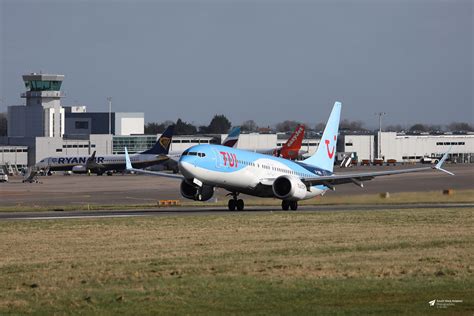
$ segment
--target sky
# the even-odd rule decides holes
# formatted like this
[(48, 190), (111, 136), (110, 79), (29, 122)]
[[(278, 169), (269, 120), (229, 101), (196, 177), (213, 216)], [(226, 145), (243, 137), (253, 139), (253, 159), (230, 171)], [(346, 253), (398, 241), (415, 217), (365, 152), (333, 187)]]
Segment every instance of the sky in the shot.
[(139, 1), (100, 0), (96, 1), (0, 0), (0, 112), (6, 112), (8, 105), (24, 104), (22, 75), (34, 72), (65, 74), (62, 90), (66, 93), (62, 105), (84, 104), (91, 111), (108, 111), (107, 97), (111, 95), (113, 111), (144, 112), (146, 123), (181, 119), (196, 125), (207, 125), (215, 114), (225, 114), (235, 126), (250, 118), (262, 126), (271, 125), (284, 120), (294, 120), (311, 124), (325, 122), (335, 101), (343, 102), (342, 119), (365, 122), (367, 127), (379, 126), (376, 112), (386, 112), (383, 124), (447, 124), (454, 121), (474, 123), (474, 54), (473, 0), (399, 0), (326, 1), (270, 0), (246, 1), (215, 0)]

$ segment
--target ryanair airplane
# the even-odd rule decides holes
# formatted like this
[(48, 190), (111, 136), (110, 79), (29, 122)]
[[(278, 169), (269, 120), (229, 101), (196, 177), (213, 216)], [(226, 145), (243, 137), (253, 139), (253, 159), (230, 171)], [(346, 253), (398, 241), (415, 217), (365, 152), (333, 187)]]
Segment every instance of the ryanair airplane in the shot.
[[(96, 156), (95, 150), (92, 156), (76, 156), (50, 157), (43, 159), (35, 165), (36, 170), (42, 169), (49, 171), (71, 171), (75, 173), (95, 173), (99, 175), (112, 170), (119, 171), (125, 170), (125, 155)], [(170, 125), (163, 133), (152, 148), (137, 154), (132, 155), (130, 159), (140, 168), (145, 168), (162, 162), (169, 159), (167, 155), (169, 150), (174, 131), (174, 125)]]
[(314, 155), (300, 162), (232, 148), (209, 144), (197, 145), (183, 152), (179, 161), (179, 168), (182, 175), (159, 173), (133, 168), (131, 160), (126, 149), (127, 170), (141, 173), (181, 179), (181, 195), (186, 198), (201, 201), (209, 200), (214, 195), (214, 189), (218, 187), (226, 189), (232, 197), (228, 203), (229, 210), (244, 210), (244, 201), (237, 196), (241, 193), (259, 197), (277, 198), (282, 200), (281, 206), (283, 210), (296, 210), (298, 206), (298, 201), (312, 198), (323, 194), (328, 190), (333, 190), (337, 185), (351, 183), (363, 187), (363, 182), (381, 176), (425, 171), (436, 169), (452, 175), (452, 173), (441, 168), (447, 157), (447, 152), (436, 166), (419, 168), (384, 171), (374, 171), (355, 173), (334, 174), (333, 170), (341, 109), (341, 103), (336, 101), (326, 126), (319, 146)]

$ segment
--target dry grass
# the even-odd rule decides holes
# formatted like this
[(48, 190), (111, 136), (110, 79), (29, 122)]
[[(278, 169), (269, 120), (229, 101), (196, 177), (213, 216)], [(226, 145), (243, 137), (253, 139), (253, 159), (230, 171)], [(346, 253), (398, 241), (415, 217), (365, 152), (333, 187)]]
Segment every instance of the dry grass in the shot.
[(0, 314), (10, 313), (131, 313), (136, 310), (144, 314), (169, 313), (258, 313), (351, 313), (432, 313), (426, 302), (432, 299), (463, 299), (465, 303), (451, 308), (451, 312), (466, 312), (473, 308), (474, 286), (473, 276), (474, 209), (427, 210), (429, 209), (392, 211), (255, 214), (233, 214), (218, 216), (11, 222), (0, 222)]
[[(450, 195), (445, 195), (440, 191), (416, 192), (404, 192), (391, 194), (389, 198), (383, 198), (376, 194), (365, 194), (345, 196), (333, 195), (329, 193), (324, 196), (320, 196), (309, 200), (301, 201), (299, 205), (370, 205), (377, 204), (381, 205), (392, 204), (434, 203), (474, 203), (474, 190), (459, 190)], [(121, 209), (125, 210), (140, 209), (152, 209), (158, 207), (157, 203), (137, 204), (89, 204), (61, 205), (30, 205), (0, 206), (0, 212), (25, 211), (41, 211), (62, 210), (66, 211), (83, 210), (112, 210)], [(276, 199), (267, 199), (245, 196), (245, 200), (246, 206), (279, 206), (282, 200)], [(198, 202), (187, 200), (183, 200), (179, 203), (184, 206), (195, 207), (211, 206), (227, 207), (228, 198), (224, 198), (214, 202)]]

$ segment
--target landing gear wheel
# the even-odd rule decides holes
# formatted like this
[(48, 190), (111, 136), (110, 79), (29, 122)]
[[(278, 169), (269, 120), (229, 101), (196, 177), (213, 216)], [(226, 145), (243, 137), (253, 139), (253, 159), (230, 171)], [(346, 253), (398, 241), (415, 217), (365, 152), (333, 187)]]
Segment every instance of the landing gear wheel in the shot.
[(236, 207), (236, 200), (232, 199), (230, 199), (228, 203), (228, 207), (229, 211), (235, 211)]
[(238, 211), (240, 211), (244, 210), (244, 201), (242, 199), (238, 199), (236, 202), (236, 206)]
[(290, 202), (286, 200), (282, 200), (281, 206), (283, 211), (284, 210), (286, 211), (288, 210), (290, 206)]
[(298, 206), (298, 202), (296, 201), (290, 201), (290, 206), (291, 210), (297, 210)]

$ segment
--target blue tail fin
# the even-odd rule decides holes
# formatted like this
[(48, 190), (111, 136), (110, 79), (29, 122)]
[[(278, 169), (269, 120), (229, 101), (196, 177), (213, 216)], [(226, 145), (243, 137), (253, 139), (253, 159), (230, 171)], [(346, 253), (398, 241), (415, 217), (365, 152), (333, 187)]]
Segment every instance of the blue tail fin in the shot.
[(336, 151), (336, 147), (339, 124), (340, 120), (341, 106), (341, 102), (335, 102), (324, 131), (319, 145), (317, 151), (310, 157), (303, 161), (303, 162), (331, 172), (333, 171), (334, 162)]
[(164, 155), (168, 154), (170, 145), (171, 144), (174, 131), (174, 125), (170, 125), (163, 133), (157, 141), (153, 147), (141, 153), (142, 154), (149, 154), (160, 155), (160, 154)]
[(234, 127), (229, 133), (227, 137), (222, 143), (223, 146), (232, 147), (230, 148), (234, 147), (235, 148), (236, 146), (240, 135), (241, 129), (238, 125), (237, 127)]

